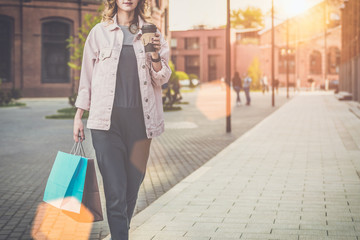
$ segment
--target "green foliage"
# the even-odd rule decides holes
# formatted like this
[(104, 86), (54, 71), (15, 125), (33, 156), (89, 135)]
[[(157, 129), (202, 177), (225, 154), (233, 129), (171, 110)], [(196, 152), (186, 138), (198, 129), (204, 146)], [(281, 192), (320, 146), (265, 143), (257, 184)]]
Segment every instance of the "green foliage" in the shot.
[[(72, 107), (68, 108), (59, 109), (57, 114), (51, 115), (44, 117), (47, 119), (73, 119), (76, 113), (77, 109), (78, 108)], [(83, 115), (83, 119), (87, 119), (89, 114), (86, 110)]]
[(26, 104), (21, 102), (14, 102), (13, 101), (9, 102), (9, 103), (5, 105), (1, 105), (0, 103), (0, 107), (6, 107), (4, 108), (9, 107), (22, 107), (26, 106)]
[[(85, 14), (82, 26), (80, 26), (78, 32), (76, 36), (71, 36), (66, 40), (68, 43), (67, 48), (70, 48), (72, 50), (72, 54), (68, 63), (69, 67), (75, 70), (81, 70), (82, 59), (85, 42), (90, 31), (97, 23), (101, 22), (101, 13), (104, 7), (102, 3), (97, 10), (97, 12), (95, 15), (89, 14)], [(77, 95), (75, 91), (69, 98), (69, 104), (75, 107), (75, 102)], [(75, 76), (75, 80), (79, 80), (79, 76)]]
[(10, 90), (0, 89), (0, 106), (4, 107), (13, 106), (20, 106), (25, 105), (22, 103), (17, 103), (12, 100), (14, 99), (18, 99), (21, 97), (21, 93), (20, 89), (16, 89), (14, 88)]
[(195, 74), (190, 74), (188, 75), (190, 80), (197, 79), (199, 79), (197, 75)]
[(0, 106), (3, 107), (22, 106), (26, 104), (22, 103), (18, 103), (11, 101), (14, 99), (19, 99), (21, 96), (21, 91), (20, 89), (16, 89), (14, 88), (9, 91), (10, 90), (1, 89), (2, 80), (0, 77)]
[(173, 106), (174, 104), (182, 99), (180, 91), (180, 87), (179, 80), (180, 78), (187, 77), (187, 74), (183, 72), (177, 71), (176, 72), (175, 67), (171, 60), (170, 62), (169, 60), (169, 66), (172, 72), (168, 84), (164, 85), (163, 88), (162, 92), (163, 108), (164, 111), (176, 111), (181, 110), (181, 107), (175, 107)]
[(178, 80), (184, 80), (189, 79), (188, 73), (187, 75), (185, 72), (181, 71), (176, 71), (176, 73)]
[(16, 99), (16, 100), (20, 98), (21, 98), (22, 94), (21, 95), (21, 91), (20, 89), (12, 88), (11, 91), (12, 98)]
[(247, 28), (251, 28), (264, 27), (264, 16), (260, 8), (252, 7), (247, 7), (245, 10), (241, 9), (231, 11), (231, 27), (235, 28), (238, 27)]
[(170, 77), (169, 79), (169, 83), (171, 83), (175, 82), (179, 80), (178, 77), (178, 75), (176, 73), (175, 67), (173, 63), (171, 62), (173, 61), (169, 61), (169, 66), (172, 72)]
[[(95, 25), (101, 21), (101, 13), (103, 9), (103, 4), (97, 9), (97, 13), (95, 15), (89, 14), (85, 14), (82, 26), (80, 26), (78, 32), (76, 36), (71, 36), (66, 40), (68, 43), (67, 48), (69, 48), (73, 51), (70, 57), (70, 61), (68, 62), (68, 66), (73, 69), (77, 70), (81, 70), (81, 64), (83, 55), (83, 51), (86, 39), (90, 31)], [(75, 80), (79, 80), (79, 79), (78, 75), (75, 79)], [(69, 97), (70, 98), (74, 96)]]
[(252, 89), (257, 90), (261, 89), (261, 85), (260, 80), (262, 73), (261, 74), (260, 63), (258, 57), (254, 57), (251, 64), (248, 69), (248, 75), (251, 77), (252, 81)]
[(165, 113), (166, 112), (179, 111), (183, 109), (179, 106), (177, 106), (173, 107), (175, 106), (164, 105), (163, 109)]

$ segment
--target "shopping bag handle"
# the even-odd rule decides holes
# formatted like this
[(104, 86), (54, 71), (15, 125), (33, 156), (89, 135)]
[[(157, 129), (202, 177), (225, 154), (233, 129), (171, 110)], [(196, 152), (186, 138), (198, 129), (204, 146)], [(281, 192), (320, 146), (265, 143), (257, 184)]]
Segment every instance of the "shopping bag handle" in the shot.
[(77, 141), (79, 142), (75, 142), (70, 152), (70, 154), (77, 155), (81, 155), (79, 156), (85, 157), (85, 152), (81, 141)]

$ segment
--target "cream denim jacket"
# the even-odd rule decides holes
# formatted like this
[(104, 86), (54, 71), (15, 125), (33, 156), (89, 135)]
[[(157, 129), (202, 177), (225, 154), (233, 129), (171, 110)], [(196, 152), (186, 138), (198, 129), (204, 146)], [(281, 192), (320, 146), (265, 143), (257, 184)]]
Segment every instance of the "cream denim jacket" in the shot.
[[(91, 29), (85, 42), (78, 94), (75, 104), (76, 107), (89, 111), (89, 117), (87, 123), (87, 128), (103, 130), (109, 130), (115, 91), (116, 77), (118, 62), (122, 48), (123, 37), (123, 33), (117, 22), (116, 14), (113, 18), (114, 22), (111, 24), (104, 22), (98, 23)], [(171, 74), (171, 70), (168, 64), (169, 56), (169, 49), (168, 44), (159, 31), (161, 48), (160, 53), (162, 68), (158, 73), (152, 68), (151, 57), (149, 53), (145, 54), (145, 50), (140, 38), (142, 34), (140, 30), (134, 39), (133, 46), (137, 60), (144, 119), (146, 129), (147, 137), (150, 138), (158, 136), (164, 131), (164, 123), (162, 99), (162, 90), (161, 86), (169, 80)], [(142, 27), (144, 22), (139, 16), (139, 27)]]

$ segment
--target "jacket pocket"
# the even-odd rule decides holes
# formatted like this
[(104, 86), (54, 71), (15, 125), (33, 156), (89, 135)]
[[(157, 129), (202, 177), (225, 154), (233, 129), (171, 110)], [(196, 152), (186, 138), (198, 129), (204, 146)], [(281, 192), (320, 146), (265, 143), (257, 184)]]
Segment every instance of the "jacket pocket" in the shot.
[(113, 48), (102, 48), (101, 50), (100, 48), (99, 59), (102, 61), (110, 57), (111, 57), (112, 49)]

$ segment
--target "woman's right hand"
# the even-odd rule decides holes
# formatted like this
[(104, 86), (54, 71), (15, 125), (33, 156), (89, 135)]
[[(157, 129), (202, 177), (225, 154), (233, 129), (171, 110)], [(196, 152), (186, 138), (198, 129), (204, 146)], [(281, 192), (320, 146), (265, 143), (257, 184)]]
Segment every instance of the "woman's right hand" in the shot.
[(82, 116), (84, 111), (83, 109), (78, 108), (74, 118), (73, 135), (74, 141), (77, 142), (79, 141), (79, 131), (80, 133), (80, 141), (83, 142), (81, 141), (85, 140), (84, 130), (84, 126), (81, 119)]

